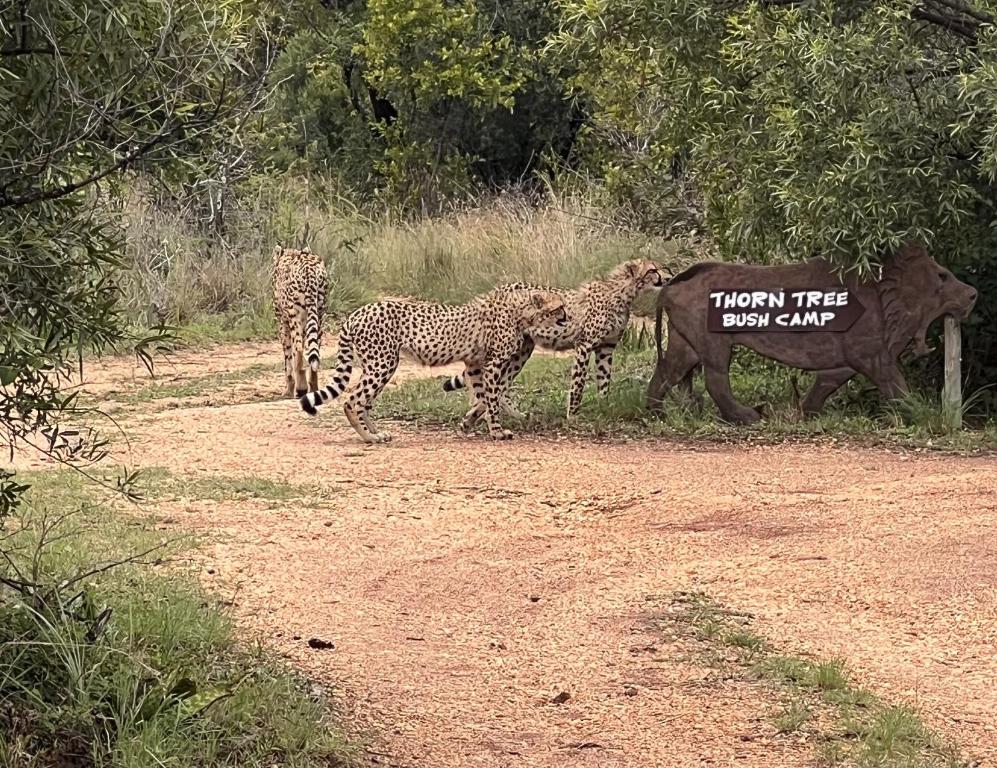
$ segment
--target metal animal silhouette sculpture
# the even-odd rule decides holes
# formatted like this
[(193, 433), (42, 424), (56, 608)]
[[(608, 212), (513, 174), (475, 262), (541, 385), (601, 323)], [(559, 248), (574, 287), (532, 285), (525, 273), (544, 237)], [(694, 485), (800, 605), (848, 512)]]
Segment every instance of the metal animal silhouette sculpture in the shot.
[[(786, 266), (755, 266), (710, 262), (698, 264), (677, 275), (662, 290), (657, 303), (656, 334), (658, 361), (647, 391), (649, 409), (659, 409), (666, 392), (676, 386), (691, 396), (693, 374), (702, 365), (706, 388), (726, 421), (751, 424), (760, 418), (759, 412), (736, 401), (728, 380), (732, 349), (737, 343), (786, 365), (816, 372), (816, 382), (801, 404), (805, 414), (818, 413), (828, 397), (858, 373), (868, 377), (887, 398), (903, 397), (909, 390), (896, 359), (913, 340), (915, 355), (927, 354), (926, 333), (931, 322), (946, 314), (967, 318), (975, 303), (977, 291), (954, 277), (920, 246), (909, 242), (884, 262), (880, 280), (840, 279), (829, 262), (820, 258)], [(667, 349), (662, 350), (662, 313), (669, 315)]]

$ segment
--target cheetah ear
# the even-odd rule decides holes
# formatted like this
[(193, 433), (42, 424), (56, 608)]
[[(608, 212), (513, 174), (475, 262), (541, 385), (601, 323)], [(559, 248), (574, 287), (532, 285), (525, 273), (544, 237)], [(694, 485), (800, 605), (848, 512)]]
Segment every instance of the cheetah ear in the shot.
[(539, 309), (544, 307), (546, 302), (546, 297), (541, 293), (533, 293), (531, 296), (531, 302), (534, 307)]
[(643, 270), (643, 265), (641, 261), (636, 260), (627, 263), (627, 270), (631, 277), (636, 278), (640, 276)]

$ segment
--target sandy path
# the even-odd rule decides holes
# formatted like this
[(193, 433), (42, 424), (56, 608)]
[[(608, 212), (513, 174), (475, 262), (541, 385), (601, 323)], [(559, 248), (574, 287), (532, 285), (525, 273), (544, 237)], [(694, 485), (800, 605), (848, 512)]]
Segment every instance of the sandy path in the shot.
[[(382, 764), (444, 768), (451, 766), (589, 766), (814, 765), (810, 748), (773, 732), (770, 707), (751, 686), (718, 682), (662, 644), (645, 619), (662, 605), (653, 597), (682, 589), (702, 589), (725, 603), (755, 613), (757, 630), (787, 650), (845, 658), (861, 682), (886, 697), (915, 703), (935, 726), (988, 766), (997, 760), (997, 460), (799, 446), (706, 448), (657, 442), (597, 443), (524, 437), (507, 444), (392, 426), (397, 439), (385, 447), (358, 444), (337, 408), (311, 421), (282, 401), (140, 413), (130, 419), (128, 465), (167, 466), (178, 472), (262, 477), (322, 487), (322, 504), (175, 501), (156, 510), (183, 527), (224, 534), (205, 551), (205, 579), (232, 597), (243, 623), (316, 677), (353, 693), (359, 720), (374, 727)], [(336, 650), (312, 651), (303, 642), (313, 635), (335, 641)], [(557, 706), (549, 700), (563, 690), (571, 699)]]

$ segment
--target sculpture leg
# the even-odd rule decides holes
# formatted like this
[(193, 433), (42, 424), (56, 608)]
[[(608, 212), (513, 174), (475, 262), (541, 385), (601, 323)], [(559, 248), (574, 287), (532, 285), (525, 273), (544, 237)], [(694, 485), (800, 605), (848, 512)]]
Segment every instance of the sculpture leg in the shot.
[(647, 398), (649, 411), (660, 408), (663, 398), (672, 387), (680, 384), (683, 390), (691, 396), (692, 392), (692, 378), (700, 359), (695, 350), (683, 336), (670, 323), (667, 346), (664, 355), (658, 364), (648, 387)]
[(845, 367), (820, 371), (816, 372), (816, 378), (813, 386), (802, 402), (801, 407), (803, 414), (808, 416), (815, 415), (822, 409), (827, 399), (857, 373), (854, 369)]
[(703, 362), (707, 390), (719, 409), (724, 419), (733, 423), (750, 424), (758, 421), (762, 416), (754, 409), (743, 405), (736, 400), (731, 390), (729, 378), (729, 368), (732, 348), (728, 346), (714, 351)]
[(874, 369), (867, 372), (863, 371), (872, 381), (884, 396), (889, 399), (899, 399), (905, 397), (909, 392), (909, 388), (904, 377), (896, 363), (892, 360), (887, 363), (882, 362)]
[(702, 409), (703, 405), (703, 397), (694, 391), (694, 376), (698, 367), (698, 362), (689, 371), (676, 385), (680, 392), (684, 400), (697, 409)]

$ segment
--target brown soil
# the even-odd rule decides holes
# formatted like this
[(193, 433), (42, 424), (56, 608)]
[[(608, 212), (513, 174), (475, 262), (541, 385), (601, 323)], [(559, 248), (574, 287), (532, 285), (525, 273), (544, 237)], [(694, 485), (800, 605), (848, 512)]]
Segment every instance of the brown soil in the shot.
[[(321, 499), (296, 503), (175, 501), (152, 510), (181, 527), (218, 535), (199, 561), (204, 580), (233, 600), (242, 623), (312, 676), (348, 692), (359, 723), (372, 727), (380, 764), (445, 768), (452, 766), (813, 766), (812, 748), (793, 737), (778, 737), (770, 721), (774, 701), (756, 686), (723, 681), (667, 643), (647, 622), (675, 590), (701, 589), (722, 602), (755, 615), (754, 629), (788, 652), (844, 658), (860, 683), (886, 698), (915, 704), (931, 724), (989, 766), (997, 747), (997, 460), (806, 446), (716, 448), (651, 441), (601, 443), (522, 436), (508, 444), (391, 424), (395, 440), (386, 446), (362, 446), (337, 407), (310, 421), (288, 400), (227, 405), (221, 392), (218, 406), (144, 410), (129, 419), (130, 449), (115, 459), (130, 466), (165, 466), (179, 473), (262, 477), (321, 488)], [(175, 359), (176, 376), (280, 362), (273, 346), (243, 345)], [(105, 363), (99, 375), (119, 386), (129, 363)], [(335, 650), (310, 650), (307, 639), (331, 639)], [(265, 383), (273, 399), (283, 384), (276, 373)]]

